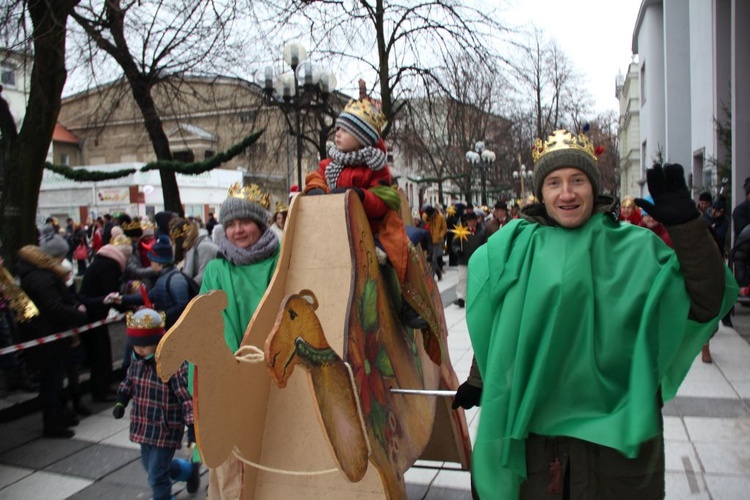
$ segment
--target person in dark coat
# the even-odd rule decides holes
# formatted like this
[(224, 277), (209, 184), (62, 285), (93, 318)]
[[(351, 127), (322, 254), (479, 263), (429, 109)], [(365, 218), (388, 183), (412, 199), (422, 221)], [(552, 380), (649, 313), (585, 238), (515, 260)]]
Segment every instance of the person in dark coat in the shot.
[[(38, 308), (40, 314), (31, 320), (20, 324), (23, 340), (38, 339), (86, 323), (86, 307), (82, 304), (78, 304), (66, 286), (67, 272), (61, 264), (68, 252), (69, 247), (66, 241), (54, 232), (54, 228), (50, 225), (43, 228), (40, 246), (26, 245), (19, 250), (17, 268), (22, 288)], [(42, 406), (43, 422), (43, 433), (44, 437), (69, 438), (74, 436), (74, 432), (67, 428), (62, 417), (62, 391), (65, 357), (70, 347), (70, 338), (60, 340), (38, 346), (28, 350), (28, 360), (40, 370), (39, 398)]]
[[(112, 243), (102, 247), (96, 255), (84, 275), (78, 295), (87, 307), (89, 314), (89, 321), (93, 322), (105, 319), (112, 304), (112, 294), (117, 294), (126, 264), (133, 249), (126, 238), (113, 238)], [(82, 339), (91, 371), (90, 383), (92, 399), (97, 402), (113, 402), (115, 397), (109, 386), (112, 381), (112, 365), (111, 342), (107, 325), (102, 325), (81, 334)]]
[(464, 239), (458, 235), (454, 235), (452, 246), (453, 253), (457, 256), (458, 272), (458, 280), (456, 290), (457, 298), (453, 303), (461, 308), (465, 307), (466, 292), (468, 265), (469, 260), (476, 250), (487, 241), (486, 228), (482, 225), (478, 224), (478, 215), (472, 211), (464, 214), (464, 220), (468, 229), (469, 233)]

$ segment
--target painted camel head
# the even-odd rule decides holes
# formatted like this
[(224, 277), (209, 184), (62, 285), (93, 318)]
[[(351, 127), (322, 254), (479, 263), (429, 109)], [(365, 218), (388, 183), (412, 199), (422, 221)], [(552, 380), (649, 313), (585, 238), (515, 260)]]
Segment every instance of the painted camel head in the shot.
[(296, 294), (292, 294), (286, 297), (282, 303), (274, 326), (265, 343), (265, 357), (271, 377), (283, 389), (297, 364), (303, 364), (308, 370), (314, 365), (326, 364), (327, 359), (333, 357), (338, 358), (332, 350), (325, 337), (322, 326), (315, 312), (318, 307), (318, 300), (312, 291), (305, 289)]
[(218, 291), (212, 291), (206, 294), (199, 295), (190, 302), (178, 320), (163, 337), (156, 349), (157, 370), (159, 377), (166, 382), (173, 374), (177, 372), (185, 360), (189, 361), (196, 365), (200, 365), (206, 359), (206, 355), (213, 346), (206, 345), (212, 341), (217, 349), (224, 349), (231, 357), (231, 353), (226, 347), (223, 337), (223, 325), (222, 312), (227, 306), (226, 293)]

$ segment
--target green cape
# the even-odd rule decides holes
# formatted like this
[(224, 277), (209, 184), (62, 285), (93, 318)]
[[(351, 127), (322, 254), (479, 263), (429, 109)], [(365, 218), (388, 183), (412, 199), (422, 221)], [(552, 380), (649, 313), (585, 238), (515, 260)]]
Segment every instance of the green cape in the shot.
[[(238, 350), (249, 322), (253, 315), (269, 284), (277, 264), (279, 253), (278, 249), (272, 256), (262, 261), (246, 265), (235, 265), (223, 258), (218, 258), (209, 262), (205, 269), (200, 294), (206, 293), (212, 290), (222, 290), (227, 294), (228, 305), (222, 314), (224, 322), (224, 335), (226, 343), (233, 353)], [(189, 364), (189, 387), (192, 395), (194, 366)]]
[(659, 434), (657, 394), (660, 385), (664, 401), (673, 398), (699, 350), (717, 327), (717, 322), (737, 298), (737, 284), (728, 269), (722, 311), (715, 320), (703, 324), (688, 319), (690, 302), (675, 252), (648, 230), (630, 225), (618, 225), (604, 214), (594, 215), (583, 227), (572, 229), (544, 226), (521, 219), (512, 221), (475, 252), (469, 263), (466, 318), (475, 355), (483, 381), (481, 412), (473, 459), (473, 479), (482, 498), (517, 498), (521, 481), (526, 477), (525, 440), (529, 433), (553, 436), (571, 436), (617, 449), (629, 457), (637, 456), (639, 444)]

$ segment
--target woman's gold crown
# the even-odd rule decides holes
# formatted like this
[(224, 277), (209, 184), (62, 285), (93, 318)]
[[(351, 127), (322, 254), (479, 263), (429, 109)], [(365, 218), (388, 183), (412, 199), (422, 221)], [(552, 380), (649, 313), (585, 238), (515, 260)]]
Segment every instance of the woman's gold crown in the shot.
[(259, 204), (264, 208), (268, 209), (270, 205), (270, 198), (268, 192), (263, 192), (257, 184), (251, 184), (247, 186), (240, 186), (237, 182), (230, 186), (228, 193), (228, 196), (242, 199)]
[(586, 135), (580, 134), (576, 136), (563, 129), (558, 129), (553, 132), (544, 143), (539, 137), (532, 147), (532, 158), (535, 164), (545, 155), (553, 151), (568, 150), (579, 150), (589, 155), (595, 160), (597, 159), (593, 145)]
[(117, 246), (123, 245), (124, 246), (128, 246), (132, 245), (132, 241), (129, 237), (122, 235), (117, 235), (111, 239), (110, 244)]
[(383, 113), (370, 98), (365, 97), (357, 100), (351, 99), (343, 111), (356, 116), (365, 121), (376, 129), (376, 130), (380, 135), (387, 122)]
[(133, 220), (130, 222), (126, 222), (121, 224), (122, 229), (127, 231), (129, 230), (133, 230), (140, 229), (142, 228), (140, 220), (135, 219), (137, 220)]

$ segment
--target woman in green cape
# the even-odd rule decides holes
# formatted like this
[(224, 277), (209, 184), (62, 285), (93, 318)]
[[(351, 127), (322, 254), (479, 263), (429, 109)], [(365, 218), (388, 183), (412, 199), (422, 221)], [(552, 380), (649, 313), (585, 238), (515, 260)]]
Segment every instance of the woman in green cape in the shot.
[[(218, 241), (219, 255), (206, 266), (200, 292), (206, 293), (212, 290), (222, 290), (227, 294), (228, 304), (223, 312), (225, 341), (233, 353), (238, 350), (248, 324), (268, 286), (275, 270), (279, 254), (279, 239), (268, 226), (269, 215), (267, 211), (269, 204), (268, 194), (261, 191), (258, 186), (252, 185), (241, 188), (236, 184), (229, 189), (229, 196), (221, 205), (219, 219), (226, 236)], [(226, 499), (240, 498), (243, 484), (243, 464), (231, 455), (224, 464), (210, 471), (208, 494), (209, 498)]]
[(687, 190), (681, 165), (656, 165), (646, 173), (653, 204), (639, 198), (636, 203), (665, 225), (674, 243), (674, 251), (648, 230), (617, 222), (612, 198), (600, 196), (600, 176), (593, 147), (585, 136), (558, 130), (544, 142), (537, 140), (533, 153), (535, 164), (535, 194), (541, 202), (525, 207), (522, 216), (494, 234), (469, 262), (466, 318), (477, 362), (469, 380), (460, 387), (453, 406), (482, 406), (473, 459), (473, 482), (481, 499), (620, 499), (664, 498), (664, 453), (661, 405), (674, 396), (693, 360), (737, 296), (737, 288)]

